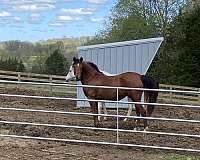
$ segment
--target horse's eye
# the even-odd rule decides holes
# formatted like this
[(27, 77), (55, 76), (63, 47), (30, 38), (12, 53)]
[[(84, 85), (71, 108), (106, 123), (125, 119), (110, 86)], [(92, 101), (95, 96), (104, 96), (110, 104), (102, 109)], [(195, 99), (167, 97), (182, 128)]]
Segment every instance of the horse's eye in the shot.
[(72, 72), (72, 70), (69, 71)]

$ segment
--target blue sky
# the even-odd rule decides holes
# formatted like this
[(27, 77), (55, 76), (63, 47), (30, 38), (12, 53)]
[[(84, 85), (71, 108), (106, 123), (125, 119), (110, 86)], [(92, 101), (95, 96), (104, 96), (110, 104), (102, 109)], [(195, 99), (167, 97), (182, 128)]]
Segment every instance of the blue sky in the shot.
[(0, 41), (10, 40), (33, 41), (43, 40), (55, 38), (69, 37), (92, 36), (96, 33), (101, 29), (103, 29), (105, 20), (107, 19), (110, 13), (110, 9), (115, 5), (116, 0), (0, 0)]

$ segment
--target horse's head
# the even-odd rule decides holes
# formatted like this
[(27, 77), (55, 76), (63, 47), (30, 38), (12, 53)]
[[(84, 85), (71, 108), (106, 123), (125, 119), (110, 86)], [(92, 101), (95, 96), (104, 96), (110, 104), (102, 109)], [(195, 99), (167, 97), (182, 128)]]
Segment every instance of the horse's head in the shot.
[(82, 71), (82, 67), (83, 63), (82, 65), (83, 59), (82, 57), (79, 59), (75, 57), (73, 59), (73, 63), (72, 67), (73, 65), (74, 74), (76, 78), (76, 79), (78, 82), (81, 78)]
[(75, 79), (74, 70), (73, 66), (71, 65), (69, 69), (69, 71), (66, 77), (65, 78), (67, 82), (71, 80)]

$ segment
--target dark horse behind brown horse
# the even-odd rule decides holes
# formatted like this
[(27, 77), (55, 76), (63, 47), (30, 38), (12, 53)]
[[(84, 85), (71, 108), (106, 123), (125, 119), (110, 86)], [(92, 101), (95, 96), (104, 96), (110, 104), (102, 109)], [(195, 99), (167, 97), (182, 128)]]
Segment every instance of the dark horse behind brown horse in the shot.
[[(97, 66), (91, 62), (85, 62), (82, 57), (79, 59), (75, 57), (73, 59), (73, 63), (74, 73), (76, 77), (77, 80), (80, 80), (83, 85), (106, 86), (117, 87), (140, 88), (158, 89), (158, 83), (155, 82), (152, 78), (133, 72), (126, 72), (118, 75), (112, 76), (107, 76), (100, 72)], [(94, 88), (84, 87), (83, 90), (86, 97), (90, 99), (101, 100), (117, 100), (117, 89), (111, 88)], [(141, 99), (143, 91), (141, 90), (135, 90), (119, 89), (118, 92), (118, 100), (120, 100), (127, 96), (133, 100), (131, 101), (137, 102), (141, 102)], [(148, 104), (146, 108), (139, 104), (135, 104), (136, 112), (137, 116), (141, 116), (145, 117), (147, 116), (150, 117), (154, 109), (154, 105), (149, 105)], [(157, 99), (158, 93), (157, 91), (145, 91), (144, 94), (146, 101), (150, 102), (151, 103), (155, 103)], [(93, 113), (97, 115), (98, 111), (98, 102), (89, 101)], [(94, 117), (94, 124), (97, 128), (99, 125), (99, 123), (96, 115)], [(145, 130), (148, 127), (146, 119), (143, 119), (144, 127)]]

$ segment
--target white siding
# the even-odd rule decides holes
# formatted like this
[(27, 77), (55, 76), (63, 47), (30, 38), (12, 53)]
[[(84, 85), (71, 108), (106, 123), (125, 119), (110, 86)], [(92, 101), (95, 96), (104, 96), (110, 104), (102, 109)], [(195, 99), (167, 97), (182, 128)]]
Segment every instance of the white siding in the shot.
[[(79, 57), (82, 56), (86, 61), (90, 61), (94, 63), (98, 66), (100, 70), (103, 70), (113, 74), (118, 74), (124, 72), (130, 71), (137, 72), (141, 74), (146, 74), (147, 71), (160, 46), (164, 38), (160, 37), (158, 38), (154, 38), (139, 40), (112, 43), (88, 46), (78, 47), (78, 53)], [(78, 88), (77, 91), (77, 97), (80, 98), (85, 98), (82, 88)], [(80, 101), (76, 103), (79, 106), (88, 106), (90, 105), (86, 102), (82, 102)], [(122, 106), (126, 108), (126, 105)]]

